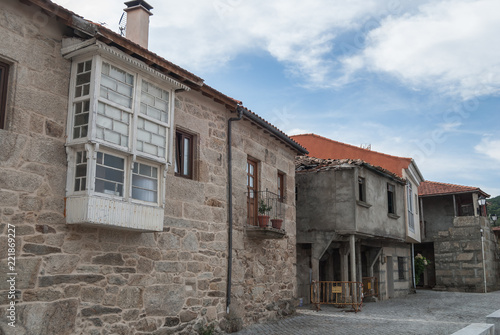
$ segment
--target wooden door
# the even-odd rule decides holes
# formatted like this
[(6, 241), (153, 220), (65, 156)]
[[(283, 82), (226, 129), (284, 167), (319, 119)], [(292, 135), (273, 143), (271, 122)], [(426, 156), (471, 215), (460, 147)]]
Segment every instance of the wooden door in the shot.
[(258, 198), (258, 192), (257, 194), (258, 189), (257, 176), (257, 162), (249, 159), (247, 161), (247, 167), (246, 169), (247, 175), (247, 223), (250, 225), (257, 225)]

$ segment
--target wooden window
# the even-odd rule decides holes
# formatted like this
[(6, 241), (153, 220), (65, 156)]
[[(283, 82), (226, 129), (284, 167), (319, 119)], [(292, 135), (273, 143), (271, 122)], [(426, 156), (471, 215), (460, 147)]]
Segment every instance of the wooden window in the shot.
[(358, 199), (359, 201), (366, 202), (366, 189), (365, 178), (359, 177), (358, 178)]
[(277, 178), (277, 192), (279, 199), (280, 202), (284, 202), (285, 198), (285, 174), (281, 172), (278, 171)]
[(246, 172), (247, 174), (247, 223), (251, 225), (257, 225), (258, 199), (258, 169), (257, 171), (258, 163), (250, 159), (248, 159), (247, 162)]
[(391, 214), (396, 214), (395, 197), (395, 186), (391, 184), (387, 184), (387, 189), (388, 209), (388, 213)]
[(176, 143), (175, 170), (175, 174), (178, 176), (190, 179), (193, 179), (193, 163), (194, 159), (193, 148), (193, 144), (194, 136), (178, 130), (176, 132), (176, 138), (175, 145)]
[(6, 111), (6, 107), (7, 89), (8, 83), (9, 67), (7, 64), (0, 62), (0, 129), (4, 129), (5, 127)]

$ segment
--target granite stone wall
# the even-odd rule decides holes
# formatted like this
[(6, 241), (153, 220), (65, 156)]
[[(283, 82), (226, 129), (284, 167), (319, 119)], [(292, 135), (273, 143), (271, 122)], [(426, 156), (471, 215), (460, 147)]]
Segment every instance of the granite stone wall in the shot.
[[(296, 286), (295, 273), (295, 223), (293, 151), (246, 121), (240, 121), (234, 129), (234, 205), (233, 303), (228, 317), (226, 310), (227, 263), (228, 251), (227, 164), (227, 119), (232, 116), (224, 107), (194, 91), (179, 93), (176, 99), (175, 125), (194, 134), (196, 141), (194, 179), (190, 180), (175, 176), (171, 166), (167, 174), (164, 228), (162, 232), (144, 233), (76, 225), (68, 226), (65, 221), (66, 155), (64, 146), (71, 62), (61, 57), (61, 43), (65, 27), (49, 15), (42, 12), (35, 6), (27, 6), (15, 0), (5, 0), (0, 8), (0, 60), (11, 64), (9, 88), (7, 126), (0, 134), (0, 274), (8, 273), (8, 228), (15, 227), (15, 266), (16, 328), (10, 327), (4, 314), (0, 319), (0, 334), (192, 334), (212, 323), (217, 330), (234, 330), (260, 320), (282, 316), (293, 312)], [(246, 211), (244, 166), (248, 154), (262, 161), (262, 186), (275, 189), (277, 168), (287, 174), (286, 235), (282, 240), (251, 241), (245, 233)], [(4, 312), (12, 300), (8, 298), (11, 286), (3, 277), (0, 283), (0, 309)]]

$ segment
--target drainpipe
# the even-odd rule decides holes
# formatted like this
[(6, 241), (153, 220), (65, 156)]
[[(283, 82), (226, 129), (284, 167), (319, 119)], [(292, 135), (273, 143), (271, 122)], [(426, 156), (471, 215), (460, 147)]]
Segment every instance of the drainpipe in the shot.
[(242, 119), (243, 109), (238, 105), (237, 110), (238, 116), (234, 118), (230, 118), (228, 121), (228, 147), (227, 151), (228, 167), (228, 229), (228, 273), (227, 277), (226, 308), (226, 313), (229, 314), (229, 308), (231, 301), (231, 292), (232, 270), (232, 243), (233, 221), (233, 217), (232, 184), (232, 146), (231, 148), (232, 137), (231, 126), (233, 121), (237, 121)]
[[(485, 262), (484, 243), (484, 231), (481, 227), (480, 231), (481, 235), (481, 240), (482, 258), (483, 271), (484, 285), (484, 293), (487, 293), (487, 288), (486, 269)], [(481, 219), (480, 217), (479, 219)]]
[(411, 243), (411, 255), (410, 260), (411, 258), (412, 274), (412, 283), (413, 288), (415, 291), (416, 293), (416, 285), (415, 270), (414, 253), (414, 243)]

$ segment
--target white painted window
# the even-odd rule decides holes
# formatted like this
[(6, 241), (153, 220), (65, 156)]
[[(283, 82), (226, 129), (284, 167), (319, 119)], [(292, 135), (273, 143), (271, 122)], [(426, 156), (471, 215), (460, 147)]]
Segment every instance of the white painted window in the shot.
[(407, 192), (407, 198), (408, 218), (408, 225), (409, 229), (411, 232), (415, 232), (414, 218), (413, 201), (413, 197), (412, 186), (411, 182), (408, 181), (406, 186)]
[(70, 86), (67, 131), (69, 135), (66, 144), (68, 156), (67, 203), (67, 223), (101, 224), (129, 229), (162, 231), (163, 222), (163, 208), (165, 200), (165, 182), (167, 166), (172, 163), (173, 136), (172, 131), (175, 89), (190, 89), (142, 63), (109, 47), (97, 42), (97, 48), (90, 46), (68, 56), (73, 62)]

